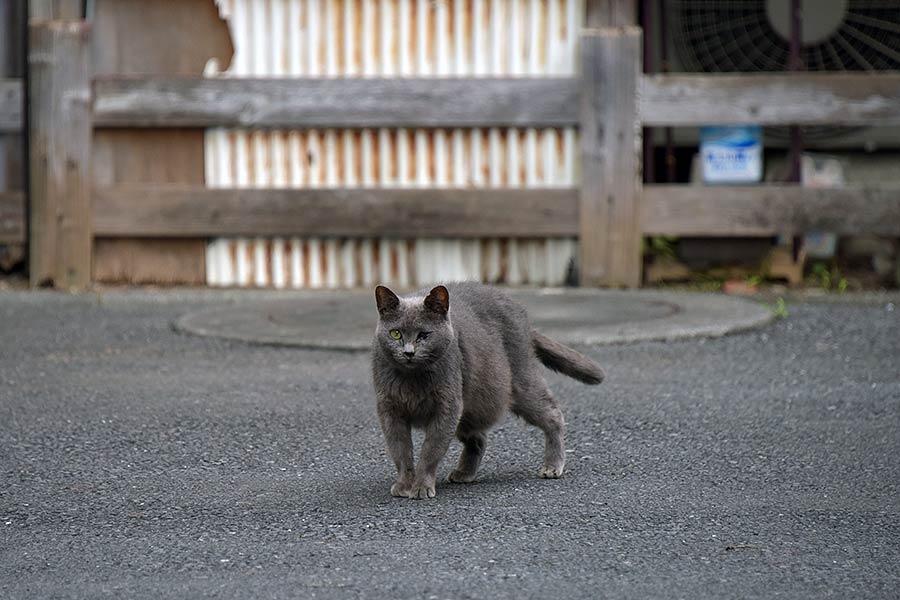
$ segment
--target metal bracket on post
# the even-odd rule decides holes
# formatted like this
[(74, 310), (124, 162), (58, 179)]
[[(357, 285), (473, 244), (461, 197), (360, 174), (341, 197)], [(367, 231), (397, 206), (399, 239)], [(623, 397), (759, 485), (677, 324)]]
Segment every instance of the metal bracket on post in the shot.
[(641, 283), (641, 248), (640, 201), (642, 189), (641, 122), (638, 92), (642, 71), (642, 30), (638, 27), (627, 26), (585, 30), (581, 37), (581, 109), (582, 177), (580, 207), (580, 268), (581, 284), (585, 286), (639, 287)]

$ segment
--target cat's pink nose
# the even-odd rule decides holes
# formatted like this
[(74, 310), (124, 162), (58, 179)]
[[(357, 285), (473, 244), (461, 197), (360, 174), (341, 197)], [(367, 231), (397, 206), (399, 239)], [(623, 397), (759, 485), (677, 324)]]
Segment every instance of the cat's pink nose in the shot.
[(415, 353), (415, 349), (413, 345), (411, 344), (406, 344), (403, 348), (403, 353), (408, 357), (412, 357)]

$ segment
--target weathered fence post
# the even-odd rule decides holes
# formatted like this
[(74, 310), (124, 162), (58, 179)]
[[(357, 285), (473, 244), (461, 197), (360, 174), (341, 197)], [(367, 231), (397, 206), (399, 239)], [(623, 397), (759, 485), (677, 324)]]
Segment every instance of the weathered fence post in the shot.
[(84, 288), (90, 283), (92, 245), (89, 168), (91, 132), (92, 134), (89, 47), (89, 24), (82, 21), (43, 21), (30, 24), (29, 62), (30, 208), (30, 281), (32, 286), (51, 284), (62, 289)]
[(581, 37), (581, 106), (582, 182), (580, 208), (580, 267), (581, 285), (588, 286), (637, 287), (641, 284), (641, 255), (640, 202), (642, 182), (641, 129), (638, 100), (638, 88), (641, 76), (642, 34), (640, 27), (627, 26), (586, 30)]

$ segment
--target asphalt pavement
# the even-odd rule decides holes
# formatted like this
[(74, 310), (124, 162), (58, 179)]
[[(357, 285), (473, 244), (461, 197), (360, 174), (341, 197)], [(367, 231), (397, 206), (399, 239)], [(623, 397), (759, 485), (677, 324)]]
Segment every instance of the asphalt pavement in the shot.
[[(0, 292), (0, 598), (689, 598), (900, 598), (900, 307), (887, 301), (788, 304), (788, 317), (747, 332), (715, 338), (580, 347), (608, 369), (605, 384), (591, 388), (547, 372), (552, 389), (562, 399), (568, 422), (569, 469), (561, 480), (540, 480), (541, 434), (511, 416), (491, 434), (477, 484), (441, 484), (433, 501), (413, 501), (389, 496), (392, 475), (375, 416), (367, 354), (260, 345), (187, 335), (172, 328), (179, 316), (216, 306), (217, 296), (140, 295), (119, 298)], [(460, 449), (456, 445), (438, 472), (447, 474)]]

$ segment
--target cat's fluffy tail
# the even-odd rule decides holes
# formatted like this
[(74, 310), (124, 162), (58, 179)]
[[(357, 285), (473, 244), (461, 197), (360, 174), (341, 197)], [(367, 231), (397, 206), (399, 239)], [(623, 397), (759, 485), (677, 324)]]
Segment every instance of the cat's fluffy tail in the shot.
[(593, 360), (570, 348), (532, 329), (532, 342), (538, 359), (547, 367), (553, 370), (564, 374), (577, 380), (590, 385), (600, 384), (605, 379), (605, 373), (602, 367)]

